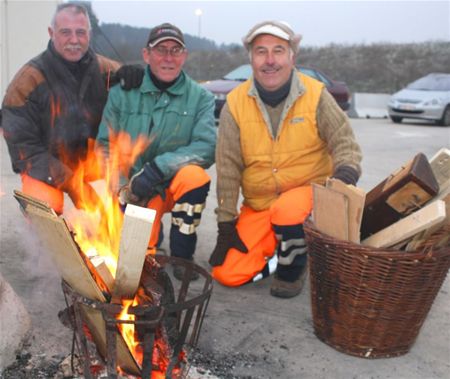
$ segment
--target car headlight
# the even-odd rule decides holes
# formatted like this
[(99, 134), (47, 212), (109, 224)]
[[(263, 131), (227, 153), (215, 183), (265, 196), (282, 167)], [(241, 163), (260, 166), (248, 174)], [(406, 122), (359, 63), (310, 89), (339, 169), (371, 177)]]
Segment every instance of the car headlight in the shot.
[(423, 103), (426, 106), (435, 106), (442, 105), (442, 99), (437, 98), (433, 98), (435, 99), (429, 100)]

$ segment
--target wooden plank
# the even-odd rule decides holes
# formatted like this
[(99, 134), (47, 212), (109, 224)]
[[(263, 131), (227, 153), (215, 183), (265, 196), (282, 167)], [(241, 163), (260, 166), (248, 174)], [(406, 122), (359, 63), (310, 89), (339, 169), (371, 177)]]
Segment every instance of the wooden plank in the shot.
[(442, 148), (429, 160), (431, 168), (440, 187), (450, 180), (450, 149), (446, 148)]
[(349, 241), (357, 243), (360, 243), (360, 230), (365, 200), (365, 191), (352, 185), (347, 185), (341, 181), (336, 179), (328, 179), (326, 184), (327, 188), (330, 188), (345, 195), (348, 200), (348, 233)]
[(428, 228), (434, 226), (446, 218), (445, 202), (441, 200), (437, 200), (386, 228), (374, 234), (362, 242), (361, 244), (376, 247), (389, 247), (397, 244)]
[(114, 285), (114, 278), (106, 264), (104, 257), (97, 255), (89, 258), (91, 262), (95, 268), (97, 272), (103, 280), (104, 281), (108, 288), (112, 289)]
[(16, 190), (14, 190), (14, 196), (21, 206), (22, 209), (26, 211), (26, 209), (29, 205), (33, 205), (34, 207), (39, 209), (47, 213), (54, 215), (56, 215), (56, 212), (52, 209), (48, 203), (35, 198), (28, 195), (20, 191)]
[[(54, 211), (50, 213), (44, 206), (43, 208), (33, 199), (23, 198), (26, 211), (25, 212), (30, 220), (40, 239), (46, 247), (62, 278), (78, 293), (84, 297), (105, 303), (106, 299), (86, 265), (86, 261), (82, 257), (80, 251), (73, 238), (63, 218), (58, 217)], [(82, 305), (83, 317), (89, 328), (93, 336), (94, 342), (104, 358), (106, 358), (106, 326), (101, 311)], [(134, 358), (128, 348), (121, 334), (117, 330), (117, 364), (129, 372), (136, 375), (140, 375), (140, 369)]]
[[(448, 194), (441, 200), (445, 202), (446, 212), (446, 216), (444, 220), (437, 224), (415, 235), (413, 239), (410, 241), (406, 247), (406, 251), (412, 251), (420, 248), (424, 243), (428, 239), (432, 236), (437, 234), (444, 230), (444, 228), (449, 228), (450, 220), (450, 194)], [(435, 245), (439, 245), (440, 242), (444, 243), (448, 240), (449, 236), (443, 235), (441, 240)]]
[[(81, 309), (83, 318), (87, 324), (92, 335), (96, 346), (102, 357), (106, 360), (107, 354), (106, 331), (106, 325), (101, 311), (82, 304)], [(117, 365), (129, 373), (137, 376), (141, 376), (141, 371), (137, 363), (132, 355), (119, 330), (117, 330), (116, 342), (117, 354)]]
[(348, 240), (349, 235), (348, 220), (348, 200), (346, 195), (329, 188), (314, 183), (312, 184), (313, 192), (313, 218), (316, 228), (321, 232), (327, 235), (344, 241)]
[(126, 208), (122, 230), (119, 250), (119, 254), (115, 282), (113, 293), (113, 298), (134, 298), (138, 287), (144, 263), (153, 224), (156, 214), (155, 210), (128, 204)]
[(91, 274), (79, 252), (78, 247), (72, 237), (64, 219), (46, 212), (32, 205), (28, 205), (26, 211), (40, 239), (45, 246), (60, 274), (65, 281), (79, 294), (89, 299), (103, 302), (106, 300), (104, 295)]

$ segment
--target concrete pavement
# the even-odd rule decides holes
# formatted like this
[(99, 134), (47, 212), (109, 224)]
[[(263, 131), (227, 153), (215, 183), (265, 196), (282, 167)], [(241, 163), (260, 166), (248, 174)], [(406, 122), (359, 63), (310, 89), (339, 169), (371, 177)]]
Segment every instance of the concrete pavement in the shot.
[[(199, 348), (207, 358), (193, 364), (204, 366), (221, 378), (271, 378), (287, 379), (310, 378), (400, 378), (417, 379), (450, 378), (450, 279), (446, 279), (423, 326), (416, 342), (408, 354), (396, 358), (369, 360), (350, 356), (340, 353), (317, 339), (313, 333), (309, 288), (308, 284), (299, 297), (288, 300), (273, 298), (269, 293), (271, 278), (239, 288), (224, 288), (216, 282), (199, 341)], [(19, 177), (12, 173), (5, 145), (3, 140), (0, 145), (1, 190), (6, 194), (0, 198), (0, 244), (1, 250), (0, 271), (23, 300), (32, 318), (34, 337), (28, 350), (33, 354), (44, 354), (49, 358), (66, 356), (70, 350), (71, 333), (59, 324), (56, 313), (64, 307), (58, 276), (45, 254), (34, 239), (12, 196), (12, 190), (20, 187)], [(353, 127), (364, 154), (363, 169), (364, 173), (358, 185), (368, 191), (420, 151), (430, 157), (443, 146), (450, 147), (450, 129), (420, 123), (395, 125), (385, 119), (371, 120), (352, 120)], [(216, 229), (214, 210), (216, 204), (215, 189), (213, 185), (199, 231), (199, 243), (195, 261), (202, 266), (208, 267), (207, 261), (215, 243)], [(210, 172), (214, 180), (215, 172), (213, 167)], [(167, 216), (165, 222), (167, 231), (169, 226)], [(167, 239), (162, 246), (168, 248)]]

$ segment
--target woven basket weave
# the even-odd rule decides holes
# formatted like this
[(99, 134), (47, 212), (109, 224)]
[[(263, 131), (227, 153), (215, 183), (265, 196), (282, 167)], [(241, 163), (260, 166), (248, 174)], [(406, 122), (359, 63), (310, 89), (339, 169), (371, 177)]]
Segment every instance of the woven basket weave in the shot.
[(344, 353), (369, 358), (377, 358), (397, 356), (407, 353), (413, 344), (450, 267), (450, 248), (446, 247), (436, 251), (408, 252), (373, 248), (335, 239), (317, 231), (309, 219), (304, 226), (308, 248), (311, 288), (311, 300), (315, 335), (325, 343)]

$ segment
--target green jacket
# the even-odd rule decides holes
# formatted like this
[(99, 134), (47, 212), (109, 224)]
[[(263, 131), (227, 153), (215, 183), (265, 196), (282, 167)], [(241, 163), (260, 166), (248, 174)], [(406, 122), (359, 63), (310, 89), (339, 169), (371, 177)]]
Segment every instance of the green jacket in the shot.
[(146, 162), (154, 161), (164, 176), (166, 183), (170, 181), (180, 168), (189, 164), (195, 164), (204, 168), (210, 167), (214, 162), (216, 138), (216, 130), (214, 116), (214, 96), (198, 84), (182, 71), (175, 83), (162, 93), (152, 82), (147, 68), (141, 87), (128, 91), (122, 90), (119, 85), (114, 86), (110, 91), (104, 111), (97, 138), (97, 143), (103, 146), (107, 154), (109, 145), (109, 127), (116, 131), (126, 131), (134, 141), (139, 136), (145, 135), (151, 141), (148, 147), (137, 159), (130, 171), (129, 177), (141, 169)]

